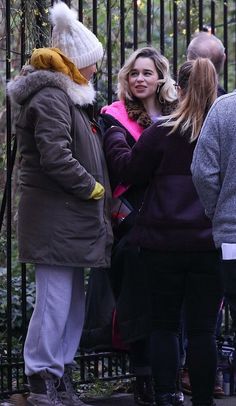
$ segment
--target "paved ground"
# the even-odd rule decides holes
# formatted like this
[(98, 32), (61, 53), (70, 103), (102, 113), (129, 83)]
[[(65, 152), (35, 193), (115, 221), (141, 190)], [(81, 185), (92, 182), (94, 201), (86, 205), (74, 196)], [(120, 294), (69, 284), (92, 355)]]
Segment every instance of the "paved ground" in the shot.
[[(132, 406), (136, 405), (134, 403), (132, 394), (128, 394), (130, 395), (118, 395), (110, 399), (105, 400), (94, 403), (92, 404), (96, 405), (96, 404), (100, 406), (102, 405), (107, 406)], [(216, 400), (216, 406), (236, 406), (236, 396), (232, 397), (226, 397), (223, 399)], [(186, 396), (185, 399), (185, 406), (189, 406), (192, 405), (190, 399), (191, 398)]]
[[(103, 406), (101, 405), (108, 406), (135, 406), (133, 399), (133, 395), (131, 394), (118, 394), (106, 399), (97, 400), (90, 403), (91, 405), (96, 406)], [(236, 406), (236, 396), (228, 396), (224, 398), (216, 400), (216, 406)], [(12, 405), (23, 406), (25, 405), (25, 399), (20, 395), (15, 395), (11, 402), (4, 402), (0, 403), (0, 406), (8, 406)], [(190, 397), (186, 396), (185, 399), (185, 406), (191, 406), (191, 404)]]
[[(109, 406), (134, 406), (133, 395), (131, 394), (127, 395), (126, 394), (122, 395), (117, 395), (113, 397), (110, 399), (98, 401), (92, 405), (97, 405), (102, 406), (100, 405)], [(228, 396), (223, 399), (216, 400), (216, 406), (236, 406), (236, 396), (230, 397), (229, 398)], [(185, 396), (185, 406), (191, 406), (192, 404), (189, 397)]]

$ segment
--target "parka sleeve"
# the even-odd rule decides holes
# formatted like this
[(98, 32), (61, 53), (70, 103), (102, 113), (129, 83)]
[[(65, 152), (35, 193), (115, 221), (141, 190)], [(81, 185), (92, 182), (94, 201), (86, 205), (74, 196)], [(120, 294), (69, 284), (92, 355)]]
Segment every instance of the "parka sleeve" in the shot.
[(120, 181), (127, 184), (140, 184), (148, 181), (150, 178), (153, 172), (158, 165), (160, 154), (157, 147), (158, 143), (158, 138), (155, 133), (155, 129), (153, 126), (144, 131), (138, 140), (132, 148), (129, 146), (125, 138), (126, 133), (124, 129), (114, 126), (105, 132), (104, 143), (105, 154), (107, 159), (119, 178)]
[(194, 184), (204, 208), (207, 216), (211, 219), (213, 218), (220, 191), (220, 133), (218, 123), (217, 103), (211, 109), (204, 123), (193, 155), (191, 170)]
[(59, 89), (53, 88), (44, 88), (39, 97), (33, 99), (30, 104), (29, 108), (29, 112), (31, 119), (35, 124), (35, 130), (34, 134), (37, 147), (40, 154), (40, 163), (44, 172), (68, 192), (77, 196), (83, 199), (88, 199), (94, 189), (96, 181), (92, 175), (87, 172), (85, 168), (81, 165), (79, 161), (72, 156), (72, 139), (70, 133), (71, 132), (72, 120), (67, 95)]

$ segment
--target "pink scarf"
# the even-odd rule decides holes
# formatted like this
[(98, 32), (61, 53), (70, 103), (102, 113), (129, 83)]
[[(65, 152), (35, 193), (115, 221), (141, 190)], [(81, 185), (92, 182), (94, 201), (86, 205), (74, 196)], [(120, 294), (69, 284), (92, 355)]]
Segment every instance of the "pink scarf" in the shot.
[[(111, 104), (112, 105), (105, 106), (101, 109), (101, 113), (105, 114), (109, 114), (112, 116), (121, 123), (132, 136), (136, 142), (139, 138), (144, 129), (142, 126), (141, 126), (135, 121), (129, 118), (126, 110), (124, 101), (116, 101)], [(113, 193), (113, 198), (117, 198), (123, 194), (124, 192), (128, 190), (129, 186), (125, 186), (121, 184), (115, 188), (115, 189)]]

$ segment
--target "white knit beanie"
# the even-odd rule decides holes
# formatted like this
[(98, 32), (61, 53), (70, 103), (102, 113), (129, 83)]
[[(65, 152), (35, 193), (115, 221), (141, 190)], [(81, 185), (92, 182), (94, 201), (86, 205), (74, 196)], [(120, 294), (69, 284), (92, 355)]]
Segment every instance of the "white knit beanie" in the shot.
[(77, 20), (76, 13), (71, 10), (63, 1), (58, 1), (50, 10), (50, 19), (53, 25), (52, 36), (52, 46), (60, 49), (67, 57), (71, 59), (76, 66), (80, 69), (94, 64), (103, 57), (103, 49), (102, 45), (94, 34), (89, 30), (80, 22)]

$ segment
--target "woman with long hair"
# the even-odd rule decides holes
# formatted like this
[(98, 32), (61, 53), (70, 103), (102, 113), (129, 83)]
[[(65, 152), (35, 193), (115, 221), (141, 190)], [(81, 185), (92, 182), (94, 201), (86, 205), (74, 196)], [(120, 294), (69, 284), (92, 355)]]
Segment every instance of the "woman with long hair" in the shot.
[[(136, 378), (134, 382), (134, 399), (137, 404), (148, 405), (153, 403), (152, 395), (151, 374), (149, 355), (149, 337), (146, 325), (146, 318), (141, 309), (145, 308), (139, 300), (140, 309), (131, 307), (130, 290), (138, 296), (138, 249), (129, 245), (127, 240), (134, 223), (135, 218), (142, 203), (146, 187), (146, 183), (138, 185), (132, 182), (125, 186), (121, 181), (115, 166), (107, 159), (109, 174), (113, 190), (113, 198), (114, 206), (113, 213), (115, 242), (112, 256), (111, 279), (116, 301), (116, 311), (120, 332), (124, 341), (129, 343), (130, 352), (134, 374)], [(163, 116), (170, 114), (177, 106), (177, 94), (174, 81), (171, 77), (168, 60), (153, 47), (143, 47), (132, 53), (119, 71), (117, 91), (118, 100), (109, 105), (102, 108), (100, 116), (100, 123), (104, 131), (115, 125), (122, 127), (125, 132), (128, 145), (133, 146), (144, 130)]]
[(193, 184), (190, 169), (193, 153), (201, 127), (208, 111), (217, 96), (217, 76), (213, 65), (208, 59), (198, 58), (196, 60), (185, 62), (179, 70), (178, 81), (179, 104), (175, 111), (165, 119), (159, 120), (143, 132), (136, 144), (131, 149), (126, 140), (126, 133), (121, 127), (115, 126), (106, 131), (104, 142), (106, 155), (109, 163), (116, 169), (117, 175), (124, 185), (148, 183), (143, 202), (129, 236), (129, 243), (139, 248), (139, 263), (143, 281), (142, 285), (147, 287), (145, 302), (150, 314), (151, 353), (152, 371), (154, 381), (155, 397), (158, 406), (176, 405), (174, 382), (178, 372), (179, 362), (179, 345), (178, 338), (183, 302), (185, 307), (188, 343), (188, 362), (192, 393), (193, 406), (202, 406), (213, 405), (213, 393), (217, 362), (217, 355), (215, 337), (215, 329), (218, 312), (223, 293), (222, 288), (218, 254), (213, 242), (211, 224), (205, 214)]

